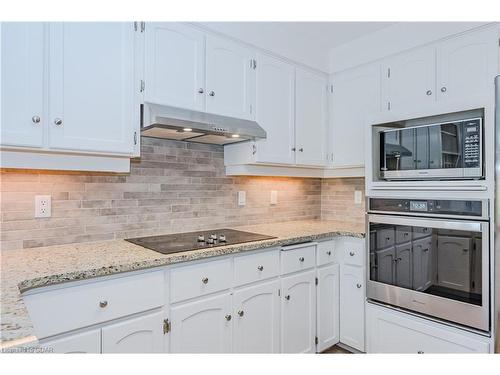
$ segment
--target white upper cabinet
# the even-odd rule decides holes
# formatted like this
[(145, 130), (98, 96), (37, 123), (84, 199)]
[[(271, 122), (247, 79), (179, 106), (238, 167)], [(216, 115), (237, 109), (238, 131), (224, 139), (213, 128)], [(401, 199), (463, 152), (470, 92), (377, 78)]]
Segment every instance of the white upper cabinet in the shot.
[(475, 32), (444, 41), (438, 48), (438, 63), (437, 67), (438, 75), (438, 100), (453, 100), (462, 99), (477, 94), (493, 92), (494, 84), (494, 77), (496, 73), (498, 42), (497, 32), (495, 28), (488, 29)]
[(434, 46), (418, 49), (389, 59), (383, 64), (382, 73), (385, 77), (382, 82), (383, 102), (381, 106), (387, 110), (401, 111), (414, 109), (415, 105), (421, 105), (425, 103), (431, 103), (435, 101), (436, 73), (436, 51)]
[(43, 147), (43, 128), (47, 122), (46, 113), (44, 109), (44, 70), (46, 66), (45, 54), (46, 50), (46, 23), (7, 23), (3, 22), (1, 26), (1, 133), (0, 141), (3, 146)]
[(300, 165), (319, 166), (325, 165), (326, 161), (326, 101), (327, 81), (325, 77), (307, 70), (300, 68), (296, 68), (295, 94), (296, 102), (295, 110), (296, 138), (296, 164)]
[(257, 151), (256, 156), (257, 162), (265, 163), (294, 164), (296, 155), (294, 151), (295, 143), (294, 100), (294, 78), (295, 70), (293, 66), (280, 60), (261, 53), (257, 58), (258, 66), (256, 73), (256, 108), (257, 112), (256, 120), (265, 130), (268, 136), (265, 140), (257, 142)]
[(240, 44), (224, 39), (209, 35), (206, 38), (206, 108), (207, 112), (233, 117), (247, 119), (255, 119), (255, 75), (256, 63), (254, 51)]
[[(332, 163), (334, 167), (359, 167), (364, 165), (364, 142), (366, 134), (366, 115), (380, 111), (380, 64), (372, 64), (335, 75), (332, 80), (333, 90), (330, 119), (331, 145), (331, 151), (333, 155)], [(359, 142), (363, 147), (352, 147)]]
[(145, 101), (160, 104), (166, 104), (177, 107), (202, 111), (205, 106), (205, 37), (203, 33), (195, 29), (178, 23), (168, 22), (148, 23), (145, 32), (145, 79), (147, 86), (145, 93)]
[(46, 125), (50, 128), (49, 146), (56, 149), (129, 154), (133, 153), (134, 125), (137, 121), (134, 115), (134, 28), (132, 23), (86, 23), (73, 22), (69, 23), (50, 23), (49, 80), (49, 117)]

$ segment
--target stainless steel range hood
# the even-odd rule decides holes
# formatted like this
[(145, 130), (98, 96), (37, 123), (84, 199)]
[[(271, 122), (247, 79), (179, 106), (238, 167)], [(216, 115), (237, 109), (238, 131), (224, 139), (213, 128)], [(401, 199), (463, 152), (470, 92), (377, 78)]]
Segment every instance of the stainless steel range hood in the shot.
[(254, 140), (266, 138), (266, 132), (257, 122), (196, 111), (183, 109), (169, 106), (147, 103), (146, 105), (148, 112), (149, 123), (143, 125), (141, 132), (142, 136), (211, 144), (223, 145), (250, 140)]

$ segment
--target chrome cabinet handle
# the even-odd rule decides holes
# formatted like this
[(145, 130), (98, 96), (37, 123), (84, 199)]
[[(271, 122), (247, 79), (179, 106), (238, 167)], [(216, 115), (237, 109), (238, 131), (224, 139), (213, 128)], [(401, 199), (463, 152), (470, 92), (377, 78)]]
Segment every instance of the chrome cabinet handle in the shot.
[(424, 352), (422, 351), (418, 351), (417, 354), (424, 354)]
[(240, 310), (237, 312), (240, 317), (243, 317), (244, 315), (244, 311), (242, 310)]
[(57, 117), (54, 121), (54, 124), (58, 126), (61, 126), (63, 123), (62, 119), (58, 118)]
[(229, 314), (225, 315), (225, 319), (228, 321), (230, 321), (232, 317), (230, 316), (232, 315)]
[(263, 271), (264, 267), (261, 265), (256, 268), (260, 271)]
[(432, 91), (431, 90), (427, 90), (426, 95), (430, 96), (431, 94), (432, 96)]
[(300, 262), (304, 262), (305, 258), (304, 260), (304, 257), (300, 257), (299, 260)]
[(329, 257), (331, 255), (331, 251), (327, 251), (326, 253)]
[(447, 91), (447, 89), (444, 85), (442, 88), (441, 86), (441, 90), (440, 88), (441, 92), (443, 92), (443, 93)]
[(204, 94), (204, 89), (203, 88), (199, 88), (198, 91), (198, 93), (202, 94), (203, 92)]
[(205, 276), (202, 280), (203, 283), (206, 284), (208, 283), (208, 278), (206, 277)]
[(215, 96), (215, 92), (214, 91), (210, 91), (209, 94), (209, 96), (214, 97)]
[(36, 115), (32, 117), (32, 121), (35, 125), (36, 124), (40, 123), (41, 119), (40, 116)]
[(285, 298), (286, 300), (290, 300), (290, 295), (286, 295)]
[(100, 301), (99, 304), (100, 307), (103, 308), (107, 307), (108, 303), (108, 301), (103, 300), (105, 301)]
[(295, 152), (297, 150), (295, 149), (297, 148), (293, 147), (292, 146), (291, 151)]
[(359, 289), (363, 286), (359, 283), (355, 285), (357, 286), (356, 287)]
[(352, 251), (350, 252), (349, 253), (349, 254), (351, 257), (355, 255), (356, 254)]
[(300, 147), (299, 152), (303, 152), (304, 150), (305, 149), (301, 148)]

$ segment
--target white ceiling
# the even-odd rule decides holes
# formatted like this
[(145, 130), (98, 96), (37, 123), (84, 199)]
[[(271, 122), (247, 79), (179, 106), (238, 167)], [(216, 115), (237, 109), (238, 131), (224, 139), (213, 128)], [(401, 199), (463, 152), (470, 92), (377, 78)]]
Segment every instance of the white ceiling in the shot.
[(245, 42), (323, 71), (329, 72), (329, 53), (332, 49), (366, 35), (395, 24), (394, 22), (202, 22), (202, 26), (223, 34), (229, 35)]

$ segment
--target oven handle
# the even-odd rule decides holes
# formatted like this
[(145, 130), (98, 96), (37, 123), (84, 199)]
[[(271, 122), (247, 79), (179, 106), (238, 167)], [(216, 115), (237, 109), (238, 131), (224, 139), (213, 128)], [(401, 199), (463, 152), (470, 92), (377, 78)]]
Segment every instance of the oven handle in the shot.
[(421, 218), (385, 215), (369, 214), (368, 217), (368, 223), (374, 223), (400, 225), (427, 227), (442, 229), (459, 230), (468, 231), (483, 232), (486, 222), (478, 222), (462, 221), (447, 219), (441, 219)]

